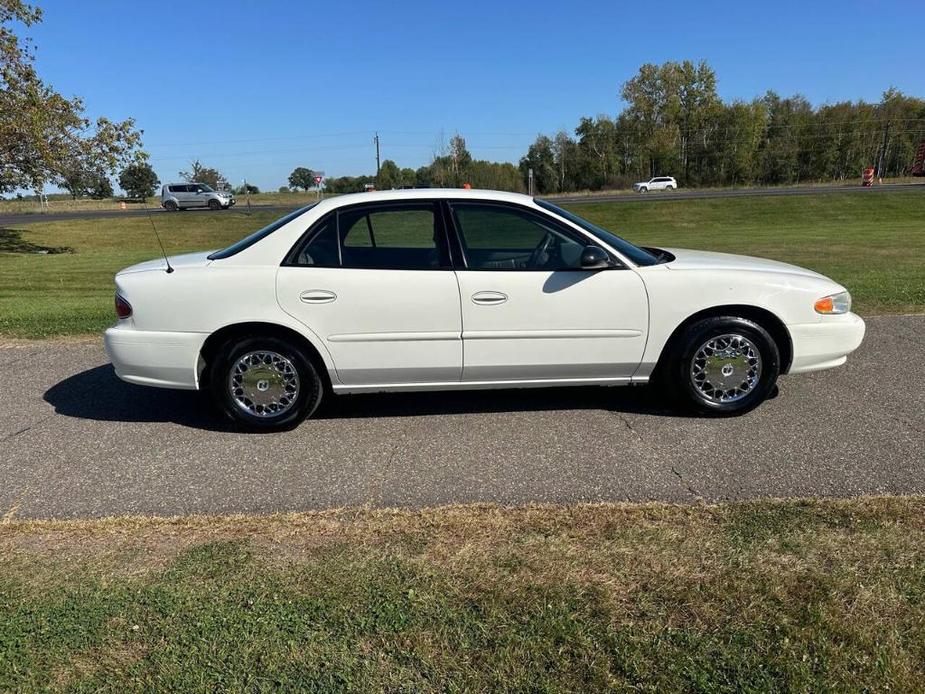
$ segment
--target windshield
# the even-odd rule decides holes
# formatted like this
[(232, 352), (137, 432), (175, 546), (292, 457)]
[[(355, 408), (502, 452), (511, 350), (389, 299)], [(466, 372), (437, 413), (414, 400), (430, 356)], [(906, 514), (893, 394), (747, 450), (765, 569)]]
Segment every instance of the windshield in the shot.
[(232, 245), (222, 250), (216, 251), (208, 256), (209, 260), (225, 259), (234, 255), (251, 246), (309, 210), (318, 203), (316, 203), (300, 208), (256, 231)]
[(562, 217), (579, 226), (618, 251), (638, 266), (646, 266), (658, 264), (660, 260), (656, 255), (642, 248), (636, 246), (609, 231), (598, 226), (566, 210), (544, 200), (534, 199), (538, 205)]

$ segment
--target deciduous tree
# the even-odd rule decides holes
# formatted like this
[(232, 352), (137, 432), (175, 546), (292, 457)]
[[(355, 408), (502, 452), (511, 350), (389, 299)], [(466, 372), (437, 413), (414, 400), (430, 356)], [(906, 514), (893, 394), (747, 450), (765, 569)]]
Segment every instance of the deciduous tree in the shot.
[(160, 182), (152, 167), (145, 160), (139, 160), (124, 168), (119, 177), (119, 184), (128, 196), (144, 200), (152, 196)]
[(12, 27), (17, 22), (28, 27), (40, 21), (42, 16), (40, 8), (19, 0), (0, 0), (0, 193), (20, 188), (41, 189), (46, 183), (62, 183), (75, 156), (84, 162), (88, 171), (110, 173), (133, 158), (141, 143), (141, 132), (137, 130), (133, 118), (116, 123), (102, 116), (93, 122), (84, 115), (84, 104), (80, 98), (64, 98), (39, 77), (34, 66), (34, 46), (28, 41), (21, 41)]
[(314, 175), (312, 170), (306, 167), (296, 167), (289, 176), (288, 181), (290, 187), (296, 189), (301, 189), (306, 192), (315, 185), (314, 180)]

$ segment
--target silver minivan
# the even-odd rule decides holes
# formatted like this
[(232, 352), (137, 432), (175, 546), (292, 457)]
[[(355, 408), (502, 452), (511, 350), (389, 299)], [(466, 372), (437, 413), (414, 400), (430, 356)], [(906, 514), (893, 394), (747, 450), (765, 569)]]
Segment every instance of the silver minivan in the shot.
[(175, 211), (198, 207), (207, 207), (213, 210), (227, 209), (235, 205), (235, 199), (232, 193), (228, 191), (216, 191), (206, 184), (200, 183), (184, 183), (180, 184), (167, 184), (163, 186), (161, 195), (162, 207), (169, 211)]

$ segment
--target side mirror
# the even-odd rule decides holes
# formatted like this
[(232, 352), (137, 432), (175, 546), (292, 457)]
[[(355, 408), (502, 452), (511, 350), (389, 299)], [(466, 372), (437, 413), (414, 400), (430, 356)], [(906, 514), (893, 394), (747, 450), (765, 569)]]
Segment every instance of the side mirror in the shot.
[(581, 268), (589, 270), (598, 270), (613, 267), (613, 263), (607, 253), (601, 248), (597, 246), (591, 245), (585, 247), (582, 252), (580, 260)]

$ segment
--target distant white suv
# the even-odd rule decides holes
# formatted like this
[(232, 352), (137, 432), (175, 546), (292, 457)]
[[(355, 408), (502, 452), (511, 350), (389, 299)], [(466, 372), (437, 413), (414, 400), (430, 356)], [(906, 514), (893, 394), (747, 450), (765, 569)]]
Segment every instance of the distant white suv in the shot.
[(633, 188), (636, 192), (643, 193), (656, 190), (676, 190), (678, 186), (676, 180), (672, 177), (655, 177), (646, 182), (634, 183)]
[(169, 211), (175, 211), (197, 207), (207, 207), (213, 210), (227, 209), (235, 205), (235, 199), (232, 193), (227, 191), (215, 191), (207, 184), (195, 183), (169, 184), (163, 186), (161, 195), (162, 207)]

